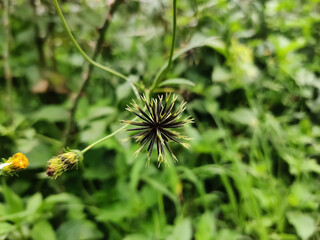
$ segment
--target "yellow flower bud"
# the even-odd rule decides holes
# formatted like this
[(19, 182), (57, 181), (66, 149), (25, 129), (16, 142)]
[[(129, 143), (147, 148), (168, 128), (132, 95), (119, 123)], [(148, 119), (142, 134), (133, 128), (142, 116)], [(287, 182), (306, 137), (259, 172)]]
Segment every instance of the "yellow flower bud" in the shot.
[(24, 154), (20, 153), (16, 153), (10, 158), (2, 164), (0, 165), (0, 169), (10, 174), (26, 168), (29, 164), (27, 157)]
[(65, 171), (73, 169), (78, 163), (78, 162), (83, 160), (83, 156), (81, 152), (78, 150), (70, 150), (66, 152), (57, 156), (52, 157), (48, 162), (47, 173), (48, 176), (53, 178), (55, 179), (61, 175)]

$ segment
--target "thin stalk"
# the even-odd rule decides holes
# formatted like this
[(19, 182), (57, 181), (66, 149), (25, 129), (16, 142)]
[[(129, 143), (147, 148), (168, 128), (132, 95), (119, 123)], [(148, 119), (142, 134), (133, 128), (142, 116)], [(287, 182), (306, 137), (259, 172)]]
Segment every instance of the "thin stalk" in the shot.
[[(86, 63), (90, 64), (83, 69), (85, 69), (82, 75), (82, 80), (81, 85), (74, 98), (72, 102), (72, 105), (69, 111), (69, 116), (67, 120), (63, 136), (63, 142), (62, 140), (63, 145), (69, 144), (68, 143), (69, 137), (71, 132), (74, 125), (74, 117), (81, 95), (85, 90), (85, 89), (88, 85), (94, 68), (94, 65), (93, 65), (88, 62)], [(111, 6), (109, 11), (102, 26), (99, 31), (99, 36), (96, 42), (94, 52), (91, 59), (95, 61), (101, 51), (104, 41), (106, 32), (108, 31), (111, 21), (112, 17), (118, 8), (118, 6), (124, 1), (122, 0), (116, 0)]]
[[(124, 125), (120, 128), (114, 132), (102, 138), (91, 144), (81, 151), (82, 155), (83, 154), (89, 150), (94, 146), (102, 142), (111, 137), (124, 130), (129, 124), (126, 124)], [(134, 121), (139, 117), (136, 117), (131, 120)]]
[(232, 207), (234, 211), (236, 216), (240, 215), (239, 214), (239, 206), (238, 206), (236, 197), (230, 181), (227, 175), (221, 174), (220, 173), (220, 178), (222, 182), (222, 183), (226, 190), (228, 198)]
[(128, 80), (127, 76), (123, 75), (123, 74), (116, 71), (95, 61), (88, 56), (82, 49), (75, 39), (67, 24), (57, 0), (52, 0), (58, 14), (60, 18), (67, 33), (74, 45), (83, 57), (89, 62), (93, 65), (108, 72), (125, 80), (129, 83), (134, 92), (137, 97), (138, 99), (139, 97), (139, 95), (137, 90), (135, 86)]
[(157, 87), (162, 79), (165, 78), (168, 71), (171, 66), (173, 58), (173, 54), (174, 50), (176, 35), (176, 19), (177, 11), (176, 4), (177, 0), (173, 0), (173, 26), (172, 39), (170, 53), (167, 66), (165, 70), (166, 71), (161, 72), (158, 74), (156, 76), (150, 89), (151, 92)]
[(12, 75), (10, 65), (10, 25), (9, 10), (10, 2), (9, 0), (5, 0), (4, 4), (3, 24), (5, 35), (4, 51), (3, 55), (4, 75), (6, 81), (7, 99), (7, 110), (10, 124), (13, 120), (12, 105)]
[(39, 7), (40, 1), (32, 0), (30, 0), (30, 3), (32, 7), (33, 11), (33, 15), (32, 22), (34, 26), (35, 35), (34, 37), (38, 53), (39, 57), (39, 70), (41, 70), (45, 68), (46, 66), (46, 60), (45, 56), (44, 49), (45, 38), (40, 36), (40, 28), (38, 24), (39, 24), (39, 18), (37, 12), (37, 8)]
[[(251, 182), (243, 167), (239, 158), (236, 154), (232, 154), (232, 158), (230, 159), (233, 163), (234, 167), (234, 180), (236, 183), (241, 197), (244, 202), (243, 205), (247, 204), (251, 207), (251, 211), (254, 215), (258, 225), (257, 234), (259, 235), (259, 239), (265, 240), (268, 239), (267, 231), (262, 222), (261, 210), (258, 205), (253, 193), (250, 189), (253, 189)], [(224, 138), (226, 148), (234, 152), (238, 151), (234, 147), (234, 145), (229, 135), (226, 135)], [(243, 223), (239, 220), (243, 220), (245, 216), (242, 214), (247, 214), (247, 216), (251, 216), (248, 213), (242, 213), (241, 209), (244, 209), (239, 205), (237, 216), (237, 221), (243, 229)], [(224, 127), (219, 116), (213, 118), (220, 129), (224, 129)], [(225, 185), (228, 189), (230, 186)], [(232, 188), (229, 190), (233, 192)], [(236, 199), (232, 200), (233, 201)]]
[(100, 143), (113, 136), (125, 129), (128, 125), (129, 124), (127, 124), (123, 126), (114, 132), (98, 140), (87, 147), (80, 152), (83, 154), (93, 147), (94, 146)]
[(65, 29), (74, 45), (84, 58), (89, 62), (95, 66), (115, 75), (121, 78), (126, 80), (127, 78), (126, 76), (108, 67), (96, 62), (89, 57), (82, 49), (75, 39), (69, 28), (61, 10), (57, 0), (52, 0), (54, 5), (61, 20)]

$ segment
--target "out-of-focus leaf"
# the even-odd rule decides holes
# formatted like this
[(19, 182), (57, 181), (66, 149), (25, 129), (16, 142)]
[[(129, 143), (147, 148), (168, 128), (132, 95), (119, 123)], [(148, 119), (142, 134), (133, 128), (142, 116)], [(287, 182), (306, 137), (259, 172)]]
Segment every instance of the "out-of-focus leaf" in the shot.
[(2, 190), (6, 204), (6, 209), (8, 214), (15, 213), (19, 212), (23, 210), (23, 202), (21, 198), (11, 189), (5, 184), (2, 185)]
[(5, 222), (0, 222), (0, 237), (1, 239), (1, 235), (5, 234), (10, 232), (14, 227), (12, 224)]
[(103, 119), (99, 120), (96, 120), (91, 122), (89, 128), (81, 132), (81, 133), (80, 137), (82, 142), (90, 142), (94, 141), (100, 137), (101, 137), (106, 126), (106, 121)]
[(92, 239), (90, 240), (98, 239), (102, 239), (104, 234), (100, 232), (97, 227), (94, 223), (88, 220), (73, 220), (62, 223), (57, 232), (57, 239), (60, 240), (85, 240)]
[(236, 240), (240, 238), (241, 240), (241, 235), (236, 232), (230, 229), (223, 229), (219, 231), (217, 235), (212, 239), (216, 240), (225, 239), (232, 240)]
[(302, 213), (302, 212), (295, 211), (293, 212), (288, 212), (287, 215), (288, 221), (294, 226), (297, 233), (303, 240), (307, 240), (308, 239), (312, 236), (316, 229), (316, 225), (314, 219), (307, 214)]
[(26, 211), (30, 212), (28, 213), (30, 214), (34, 214), (38, 209), (40, 207), (42, 203), (42, 197), (41, 193), (35, 193), (34, 195), (29, 198), (27, 202)]
[(31, 116), (35, 121), (44, 120), (51, 122), (62, 122), (66, 121), (68, 116), (68, 112), (66, 108), (60, 105), (51, 105), (43, 107), (37, 111)]
[(213, 213), (207, 212), (200, 216), (200, 218), (197, 224), (197, 228), (196, 232), (195, 237), (196, 240), (208, 240), (212, 239), (216, 231), (216, 224), (215, 222)]
[(124, 83), (117, 87), (116, 94), (117, 94), (117, 98), (121, 100), (122, 99), (129, 97), (129, 96), (131, 93), (131, 87), (129, 83), (127, 82)]
[(172, 85), (184, 85), (195, 86), (195, 84), (191, 81), (187, 79), (181, 78), (176, 78), (174, 79), (168, 79), (160, 83), (159, 86)]
[(123, 206), (125, 205), (118, 203), (120, 204), (113, 204), (108, 207), (100, 210), (96, 220), (105, 222), (109, 221), (114, 222), (119, 222), (125, 218), (130, 216), (132, 213), (131, 208), (129, 205)]
[(256, 115), (252, 110), (244, 108), (239, 108), (234, 111), (231, 112), (230, 115), (231, 120), (238, 123), (251, 126), (253, 127), (257, 125), (258, 124), (258, 120)]
[(172, 234), (166, 239), (171, 240), (191, 240), (192, 238), (192, 232), (191, 219), (189, 218), (185, 218), (176, 223), (175, 225)]
[(204, 179), (211, 176), (212, 177), (213, 175), (228, 174), (228, 170), (226, 167), (218, 165), (214, 165), (213, 164), (209, 165), (205, 165), (192, 169), (192, 170), (199, 178)]
[(45, 201), (43, 201), (47, 204), (48, 203), (52, 204), (64, 202), (79, 202), (80, 200), (75, 196), (71, 194), (67, 193), (59, 193), (61, 194), (50, 195), (49, 197), (45, 198)]
[(112, 114), (114, 114), (116, 111), (116, 109), (112, 107), (106, 106), (102, 107), (96, 107), (90, 108), (89, 112), (88, 117), (90, 117), (90, 119), (93, 119), (105, 116)]
[(291, 186), (290, 190), (290, 194), (288, 200), (290, 205), (294, 207), (304, 208), (313, 209), (318, 209), (320, 203), (316, 194), (313, 193), (308, 183), (304, 183), (296, 182)]
[(140, 159), (136, 159), (136, 160), (131, 171), (130, 176), (131, 179), (130, 184), (131, 188), (134, 189), (137, 187), (139, 181), (141, 176), (141, 172), (143, 171), (145, 164), (145, 162)]
[[(216, 49), (223, 49), (224, 47), (224, 43), (217, 37), (211, 37), (209, 38), (202, 38), (191, 43), (185, 47), (177, 51), (173, 56), (172, 60), (174, 60), (178, 58), (185, 53), (195, 48), (197, 48), (205, 46), (209, 46)], [(167, 67), (168, 63), (166, 62), (167, 63), (163, 64), (159, 71), (158, 70), (157, 76), (161, 76)]]
[(216, 66), (215, 68), (214, 66), (214, 69), (212, 73), (212, 81), (215, 82), (225, 82), (231, 79), (232, 76), (231, 75), (229, 71), (228, 71), (224, 68), (220, 66)]
[(33, 240), (56, 240), (56, 236), (53, 228), (50, 223), (44, 220), (39, 222), (38, 222), (34, 225), (32, 229), (31, 234)]
[(29, 160), (29, 164), (28, 168), (35, 168), (44, 167), (47, 165), (47, 161), (51, 158), (52, 154), (52, 151), (51, 146), (37, 139), (20, 139), (16, 141), (17, 143), (17, 150), (21, 151), (21, 152), (25, 153)]
[(127, 236), (122, 240), (148, 240), (151, 238), (142, 234), (132, 234)]
[(162, 193), (169, 198), (174, 202), (178, 201), (177, 200), (176, 196), (160, 183), (154, 179), (151, 179), (151, 178), (144, 175), (143, 174), (142, 178), (145, 182), (149, 184), (157, 190)]
[(302, 173), (311, 172), (313, 172), (320, 173), (320, 165), (313, 159), (306, 159), (298, 153), (294, 155), (293, 154), (285, 153), (283, 155), (284, 160), (289, 164), (290, 173), (293, 174), (298, 175)]

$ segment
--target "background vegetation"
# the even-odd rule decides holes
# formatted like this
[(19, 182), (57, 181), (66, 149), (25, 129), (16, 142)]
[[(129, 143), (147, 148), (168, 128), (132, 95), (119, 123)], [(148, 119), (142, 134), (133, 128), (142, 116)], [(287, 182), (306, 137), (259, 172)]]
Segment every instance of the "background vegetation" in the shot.
[[(158, 168), (154, 157), (149, 168), (145, 168), (146, 156), (143, 152), (136, 159), (133, 154), (139, 147), (133, 142), (121, 142), (129, 134), (122, 132), (102, 143), (86, 153), (84, 161), (78, 169), (66, 173), (56, 180), (49, 179), (44, 172), (48, 160), (65, 146), (81, 149), (121, 127), (120, 120), (133, 117), (125, 110), (126, 104), (136, 97), (127, 81), (97, 68), (92, 69), (71, 42), (51, 1), (47, 0), (3, 0), (1, 4), (0, 53), (0, 156), (7, 158), (18, 152), (23, 152), (29, 158), (30, 166), (17, 177), (2, 177), (0, 212), (0, 236), (4, 239), (67, 240), (90, 239), (194, 239), (198, 240), (213, 239), (219, 240), (246, 239), (320, 239), (320, 216), (319, 212), (320, 186), (320, 126), (320, 0), (314, 0), (201, 0), (177, 1), (177, 30), (175, 52), (181, 53), (171, 66), (166, 78), (171, 80), (156, 87), (150, 96), (165, 92), (175, 92), (188, 103), (186, 112), (194, 117), (195, 123), (186, 128), (187, 136), (192, 137), (190, 150), (171, 144), (180, 163)], [(150, 88), (159, 69), (167, 63), (172, 39), (172, 1), (157, 1), (93, 1), (67, 0), (60, 3), (67, 22), (83, 50), (99, 62), (126, 75), (131, 83), (135, 84), (141, 94)]]

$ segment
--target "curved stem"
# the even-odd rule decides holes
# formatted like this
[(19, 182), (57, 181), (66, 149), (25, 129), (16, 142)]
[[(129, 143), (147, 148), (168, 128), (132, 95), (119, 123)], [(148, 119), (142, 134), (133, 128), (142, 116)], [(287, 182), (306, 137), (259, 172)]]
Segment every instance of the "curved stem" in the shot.
[(114, 132), (102, 138), (91, 144), (80, 152), (83, 154), (89, 150), (90, 149), (97, 144), (98, 144), (111, 137), (125, 129), (128, 125), (129, 124), (127, 124), (123, 126)]
[(75, 39), (68, 26), (61, 10), (57, 0), (52, 0), (55, 7), (60, 18), (62, 22), (64, 27), (73, 43), (77, 49), (86, 60), (95, 66), (115, 75), (123, 79), (127, 80), (127, 77), (124, 75), (108, 67), (96, 62), (89, 57), (82, 49)]
[(168, 71), (172, 63), (173, 57), (174, 48), (175, 44), (176, 34), (176, 19), (177, 11), (176, 4), (177, 0), (173, 0), (173, 29), (171, 46), (170, 53), (167, 66), (166, 67), (164, 71), (160, 71), (156, 76), (150, 89), (150, 93), (151, 92), (158, 86), (160, 81), (164, 78), (165, 78)]
[[(69, 143), (71, 132), (74, 126), (74, 121), (75, 113), (77, 109), (79, 100), (80, 100), (82, 94), (85, 90), (89, 83), (94, 67), (95, 66), (87, 62), (87, 64), (84, 68), (82, 75), (82, 81), (80, 87), (75, 96), (72, 102), (72, 105), (69, 111), (69, 116), (66, 122), (65, 129), (63, 135), (62, 145), (65, 145)], [(114, 14), (123, 0), (115, 0), (111, 5), (104, 22), (102, 26), (99, 31), (99, 36), (96, 42), (94, 52), (91, 58), (94, 62), (101, 51), (105, 38), (106, 33), (108, 30), (111, 23), (112, 18)]]
[(129, 83), (134, 93), (139, 100), (139, 93), (137, 89), (134, 85), (134, 84), (129, 81), (127, 76), (123, 75), (123, 74), (116, 71), (95, 61), (88, 56), (82, 49), (75, 39), (68, 26), (61, 10), (57, 0), (52, 0), (55, 7), (62, 22), (64, 27), (68, 34), (71, 40), (77, 49), (85, 59), (93, 65), (108, 72), (125, 80)]
[(177, 12), (176, 5), (176, 0), (173, 0), (173, 30), (172, 39), (171, 48), (170, 52), (168, 65), (164, 74), (163, 73), (163, 78), (165, 78), (168, 71), (172, 63), (173, 54), (174, 50), (176, 34), (176, 16)]
[[(102, 138), (91, 144), (80, 152), (83, 154), (93, 147), (94, 146), (98, 144), (115, 135), (125, 129), (129, 124), (126, 124), (114, 132)], [(139, 117), (136, 117), (131, 120), (134, 121)]]
[(3, 23), (4, 33), (5, 34), (3, 58), (4, 76), (6, 82), (7, 98), (7, 104), (6, 102), (7, 108), (8, 116), (10, 124), (12, 124), (13, 120), (12, 101), (12, 74), (10, 64), (10, 23), (9, 8), (10, 2), (9, 0), (5, 0), (4, 3)]

